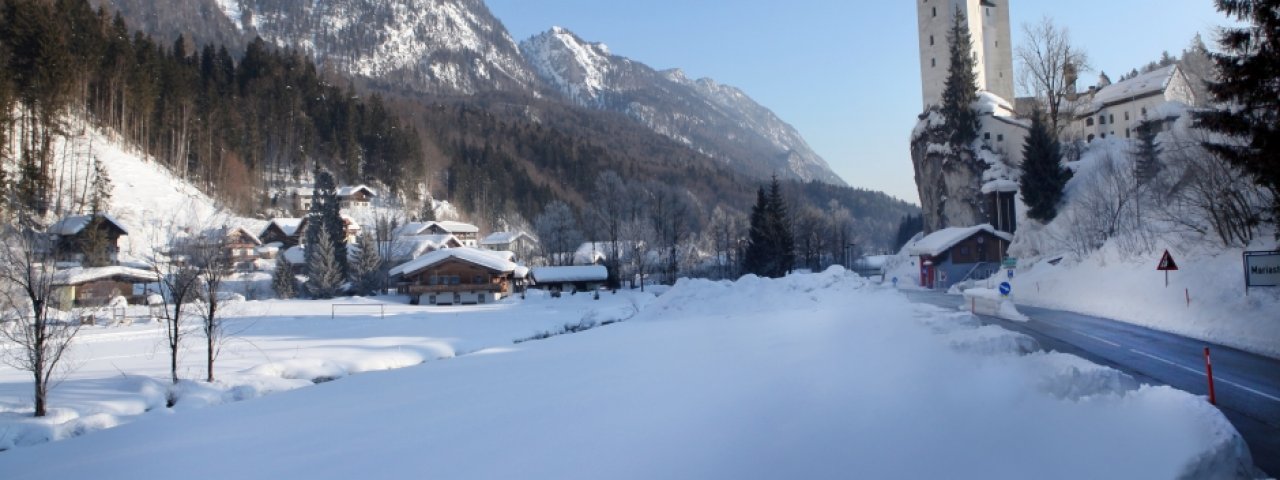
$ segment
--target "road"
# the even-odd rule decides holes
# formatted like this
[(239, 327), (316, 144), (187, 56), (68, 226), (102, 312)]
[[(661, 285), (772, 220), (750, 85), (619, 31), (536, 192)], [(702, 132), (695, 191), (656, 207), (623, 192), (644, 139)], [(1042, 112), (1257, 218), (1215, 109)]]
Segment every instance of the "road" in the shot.
[[(1255, 464), (1270, 476), (1280, 478), (1280, 360), (1232, 348), (1112, 320), (1069, 312), (1023, 306), (1018, 306), (1019, 311), (1031, 319), (1027, 322), (1015, 322), (991, 317), (979, 316), (984, 323), (993, 324), (1034, 337), (1044, 349), (1073, 354), (1127, 373), (1142, 383), (1167, 385), (1198, 395), (1209, 394), (1203, 351), (1208, 346), (1211, 351), (1218, 407), (1237, 429), (1249, 445)], [(958, 308), (963, 301), (962, 297), (938, 292), (904, 291), (913, 302), (931, 304), (951, 309)]]

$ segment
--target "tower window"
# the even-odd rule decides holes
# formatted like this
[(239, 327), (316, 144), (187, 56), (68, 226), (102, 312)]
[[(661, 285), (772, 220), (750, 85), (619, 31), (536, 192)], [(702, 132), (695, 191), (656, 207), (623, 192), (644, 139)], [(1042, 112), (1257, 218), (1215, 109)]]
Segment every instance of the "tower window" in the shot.
[(1125, 111), (1124, 113), (1124, 117), (1125, 121), (1129, 121), (1130, 119), (1130, 117), (1129, 112)]
[(1115, 119), (1114, 114), (1110, 114), (1109, 117), (1108, 121), (1113, 124), (1115, 123)]
[(1093, 126), (1094, 124), (1094, 119), (1091, 117), (1090, 117), (1086, 119), (1086, 126)]
[(1098, 121), (1099, 125), (1104, 125), (1107, 123), (1107, 119), (1106, 115), (1100, 115)]
[(932, 34), (929, 38), (929, 45), (931, 46), (935, 45), (935, 38)]
[(937, 16), (937, 7), (932, 7), (932, 16), (935, 17)]
[(931, 59), (931, 67), (936, 67), (936, 58), (932, 58), (934, 59)]

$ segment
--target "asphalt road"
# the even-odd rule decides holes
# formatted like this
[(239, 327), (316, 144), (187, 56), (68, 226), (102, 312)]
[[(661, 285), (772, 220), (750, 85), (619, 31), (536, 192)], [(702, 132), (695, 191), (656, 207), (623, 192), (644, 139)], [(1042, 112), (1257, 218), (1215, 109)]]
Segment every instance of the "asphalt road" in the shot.
[[(1210, 347), (1218, 407), (1237, 429), (1249, 445), (1255, 464), (1270, 476), (1280, 478), (1280, 360), (1219, 345), (1112, 320), (1069, 312), (1022, 306), (1018, 310), (1030, 318), (1028, 322), (1016, 322), (980, 315), (981, 321), (1034, 337), (1044, 349), (1073, 354), (1127, 373), (1142, 383), (1167, 385), (1198, 395), (1208, 395), (1208, 385), (1203, 352), (1205, 347)], [(935, 292), (904, 291), (913, 302), (931, 304), (951, 309), (958, 308), (963, 301), (962, 297)]]

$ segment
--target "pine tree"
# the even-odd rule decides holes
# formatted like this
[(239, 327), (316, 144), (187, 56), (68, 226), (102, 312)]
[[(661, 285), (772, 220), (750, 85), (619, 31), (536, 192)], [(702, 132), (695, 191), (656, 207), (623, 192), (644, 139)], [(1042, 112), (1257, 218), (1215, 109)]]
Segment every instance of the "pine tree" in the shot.
[(952, 26), (948, 34), (949, 55), (950, 63), (944, 88), (940, 112), (946, 121), (946, 127), (950, 132), (949, 140), (953, 147), (966, 148), (977, 138), (980, 126), (977, 112), (971, 107), (977, 98), (977, 85), (976, 62), (973, 52), (973, 41), (963, 12), (957, 7)]
[(434, 200), (429, 197), (425, 199), (424, 198), (421, 212), (419, 216), (419, 221), (424, 222), (432, 222), (437, 221), (437, 217), (434, 206)]
[[(332, 242), (320, 241), (306, 246), (308, 261), (308, 280), (306, 285), (309, 293), (313, 298), (322, 299), (330, 299), (337, 295), (345, 278), (336, 257), (336, 253)], [(322, 228), (321, 236), (328, 236), (328, 231)]]
[(1273, 201), (1273, 221), (1280, 218), (1280, 102), (1280, 69), (1275, 67), (1280, 61), (1280, 0), (1215, 0), (1218, 10), (1247, 25), (1239, 27), (1224, 27), (1219, 36), (1219, 43), (1222, 53), (1211, 53), (1210, 57), (1217, 66), (1220, 80), (1209, 83), (1208, 88), (1214, 100), (1226, 108), (1195, 113), (1198, 127), (1230, 137), (1229, 141), (1207, 141), (1204, 146), (1212, 153), (1249, 173), (1259, 185), (1270, 191)]
[(278, 299), (288, 299), (296, 297), (296, 280), (293, 272), (292, 267), (283, 254), (276, 258), (276, 265), (272, 281), (272, 287)]
[(381, 279), (383, 263), (374, 235), (365, 233), (359, 236), (357, 243), (357, 251), (354, 264), (352, 266), (352, 280), (357, 294), (366, 296), (375, 294), (382, 284)]
[(743, 269), (748, 273), (774, 278), (781, 278), (790, 272), (795, 263), (794, 238), (789, 224), (786, 205), (781, 192), (780, 182), (774, 176), (768, 193), (762, 188), (758, 189), (757, 202), (753, 208), (747, 249), (743, 257)]
[(1067, 182), (1072, 176), (1071, 171), (1063, 166), (1060, 144), (1044, 120), (1042, 113), (1038, 111), (1032, 114), (1032, 123), (1024, 148), (1023, 172), (1020, 181), (1020, 187), (1024, 202), (1029, 208), (1027, 216), (1048, 224), (1057, 214), (1057, 208), (1063, 196), (1063, 192)]
[(111, 265), (112, 261), (110, 253), (110, 238), (106, 233), (103, 227), (106, 222), (105, 217), (95, 214), (82, 231), (79, 242), (81, 250), (84, 254), (83, 267), (103, 267)]
[(112, 186), (110, 177), (102, 162), (95, 158), (94, 161), (94, 181), (92, 187), (90, 202), (90, 213), (97, 214), (105, 211), (105, 209), (110, 203), (112, 192)]
[(1139, 187), (1143, 186), (1155, 178), (1161, 168), (1160, 160), (1161, 150), (1156, 143), (1156, 138), (1158, 131), (1158, 124), (1153, 121), (1144, 121), (1136, 127), (1137, 141), (1134, 151), (1134, 169), (1135, 179)]
[[(318, 243), (327, 243), (334, 254), (341, 276), (346, 279), (349, 270), (347, 258), (346, 227), (340, 212), (340, 202), (337, 196), (336, 185), (332, 174), (326, 171), (319, 171), (316, 175), (312, 201), (307, 220), (306, 240), (308, 245), (314, 245)], [(312, 263), (309, 252), (308, 257), (308, 264)]]

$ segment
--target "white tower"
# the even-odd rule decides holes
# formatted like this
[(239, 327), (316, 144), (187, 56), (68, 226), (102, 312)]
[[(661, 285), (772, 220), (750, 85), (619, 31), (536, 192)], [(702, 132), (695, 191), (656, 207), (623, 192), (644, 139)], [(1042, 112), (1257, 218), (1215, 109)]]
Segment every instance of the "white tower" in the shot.
[(918, 6), (919, 42), (922, 77), (923, 103), (925, 108), (940, 104), (949, 67), (948, 34), (957, 11), (964, 15), (973, 38), (973, 48), (976, 59), (978, 85), (980, 89), (990, 92), (1010, 102), (1014, 101), (1012, 48), (1008, 0), (916, 0)]

